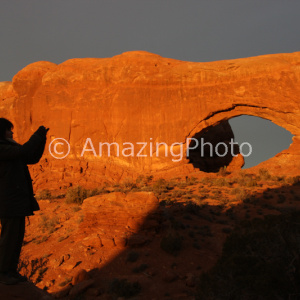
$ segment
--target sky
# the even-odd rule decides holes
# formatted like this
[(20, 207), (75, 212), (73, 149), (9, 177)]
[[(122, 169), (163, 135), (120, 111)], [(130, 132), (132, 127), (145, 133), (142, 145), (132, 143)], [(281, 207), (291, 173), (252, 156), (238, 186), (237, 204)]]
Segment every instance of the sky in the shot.
[[(158, 54), (162, 56), (186, 61), (203, 62), (247, 57), (277, 53), (288, 53), (300, 51), (300, 41), (299, 37), (300, 23), (299, 13), (300, 9), (300, 0), (283, 1), (277, 0), (120, 0), (1, 0), (0, 21), (0, 63), (0, 81), (10, 81), (17, 72), (30, 63), (43, 60), (59, 63), (72, 58), (97, 57), (110, 57), (128, 51), (143, 50)], [(246, 116), (229, 120), (239, 143), (252, 140), (253, 146), (253, 154), (247, 158), (245, 167), (250, 167), (288, 147), (291, 142), (291, 134), (269, 121)], [(271, 141), (266, 144), (263, 136), (266, 132)]]

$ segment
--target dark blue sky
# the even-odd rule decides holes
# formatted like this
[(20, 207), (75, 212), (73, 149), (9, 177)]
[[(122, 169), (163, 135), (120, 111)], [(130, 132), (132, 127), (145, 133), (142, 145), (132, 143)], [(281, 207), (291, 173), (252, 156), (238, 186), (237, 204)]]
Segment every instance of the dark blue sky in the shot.
[[(165, 57), (183, 60), (200, 62), (231, 59), (275, 53), (286, 53), (300, 51), (300, 41), (299, 37), (300, 23), (299, 13), (300, 9), (300, 1), (296, 0), (285, 1), (273, 0), (159, 0), (118, 0), (34, 0), (19, 1), (15, 0), (2, 0), (1, 4), (0, 17), (0, 35), (1, 39), (0, 50), (0, 81), (10, 81), (14, 75), (21, 69), (32, 62), (43, 60), (59, 63), (71, 58), (80, 57), (110, 57), (123, 52), (133, 50), (143, 50), (155, 53)], [(279, 145), (283, 146), (283, 138), (275, 129), (270, 132)], [(234, 131), (240, 136), (240, 131), (249, 126), (244, 125), (244, 121), (249, 122), (249, 118), (240, 122)], [(236, 120), (232, 123), (234, 128)]]

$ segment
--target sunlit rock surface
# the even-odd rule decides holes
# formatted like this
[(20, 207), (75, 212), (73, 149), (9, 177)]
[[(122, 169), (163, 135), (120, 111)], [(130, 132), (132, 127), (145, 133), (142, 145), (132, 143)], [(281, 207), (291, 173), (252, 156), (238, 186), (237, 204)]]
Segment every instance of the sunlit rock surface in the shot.
[[(186, 147), (187, 138), (191, 138), (210, 126), (214, 126), (235, 116), (246, 114), (268, 119), (290, 131), (294, 135), (293, 142), (289, 148), (258, 166), (281, 173), (300, 173), (299, 150), (300, 116), (299, 112), (300, 96), (300, 53), (267, 55), (241, 59), (202, 63), (180, 61), (141, 51), (134, 51), (108, 58), (71, 59), (59, 65), (48, 62), (37, 62), (29, 65), (15, 75), (12, 82), (0, 82), (1, 115), (11, 120), (15, 126), (15, 139), (23, 144), (41, 124), (50, 127), (46, 151), (39, 165), (33, 168), (35, 187), (65, 187), (75, 183), (86, 185), (93, 185), (105, 181), (118, 181), (134, 174), (161, 172), (177, 175), (195, 171), (194, 167), (184, 155), (180, 160), (181, 147)], [(65, 159), (56, 159), (51, 156), (48, 149), (49, 143), (56, 138), (63, 138), (70, 143), (70, 153)], [(112, 145), (110, 157), (104, 145), (102, 156), (99, 155), (99, 142), (116, 143), (120, 146), (118, 157), (117, 149)], [(173, 147), (173, 157), (169, 151), (165, 158), (165, 146), (156, 149), (156, 143), (164, 143), (170, 147), (175, 143), (183, 143)], [(244, 160), (239, 156), (231, 162), (231, 169), (241, 168)], [(144, 157), (137, 156), (142, 147), (139, 143), (148, 143), (143, 152)], [(130, 141), (135, 149), (124, 150)], [(56, 148), (59, 153), (64, 150), (61, 145)]]

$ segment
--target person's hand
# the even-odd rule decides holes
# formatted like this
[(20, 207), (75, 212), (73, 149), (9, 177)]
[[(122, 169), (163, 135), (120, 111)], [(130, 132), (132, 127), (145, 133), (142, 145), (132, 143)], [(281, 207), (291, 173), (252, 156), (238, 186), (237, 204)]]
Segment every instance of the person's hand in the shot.
[(36, 132), (37, 133), (44, 136), (46, 135), (49, 129), (50, 128), (46, 128), (45, 126), (40, 126)]

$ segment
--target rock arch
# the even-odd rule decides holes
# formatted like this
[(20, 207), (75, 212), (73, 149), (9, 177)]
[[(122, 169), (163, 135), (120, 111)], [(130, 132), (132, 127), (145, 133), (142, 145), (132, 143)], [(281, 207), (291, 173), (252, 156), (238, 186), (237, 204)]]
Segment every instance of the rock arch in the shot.
[(186, 157), (193, 166), (204, 172), (217, 172), (224, 167), (231, 169), (237, 169), (242, 167), (244, 163), (242, 155), (240, 155), (239, 146), (234, 141), (234, 135), (229, 122), (225, 121), (204, 128), (195, 134), (194, 134), (192, 138), (188, 137), (187, 140), (188, 148), (186, 152)]
[[(207, 172), (218, 172), (220, 168), (225, 167), (229, 170), (239, 169), (244, 166), (246, 156), (243, 160), (243, 155), (250, 156), (257, 154), (257, 151), (261, 150), (265, 151), (264, 146), (253, 143), (255, 149), (254, 153), (252, 145), (249, 141), (244, 139), (237, 142), (234, 131), (229, 122), (232, 119), (242, 116), (254, 117), (251, 122), (256, 122), (255, 117), (261, 120), (270, 121), (268, 119), (248, 114), (239, 114), (236, 116), (223, 118), (212, 125), (207, 125), (207, 122), (203, 127), (201, 124), (192, 131), (188, 137), (189, 145), (190, 149), (187, 152), (187, 158), (192, 165), (202, 171)], [(274, 157), (283, 151), (286, 152), (290, 145), (285, 143), (285, 147), (275, 153), (272, 150), (272, 154), (267, 159), (259, 161), (256, 165), (264, 161), (266, 161)], [(283, 129), (284, 128), (272, 122), (274, 131), (276, 127)], [(261, 122), (257, 122), (262, 126), (269, 125)], [(267, 136), (265, 141), (270, 141), (269, 137)], [(267, 148), (271, 146), (268, 145), (263, 145)], [(293, 135), (288, 131), (289, 132), (292, 139)], [(249, 139), (253, 142), (253, 138)], [(242, 149), (238, 148), (242, 145)], [(201, 130), (197, 132), (198, 128)]]
[(166, 58), (143, 51), (132, 51), (111, 58), (95, 59), (71, 59), (59, 65), (48, 62), (37, 62), (26, 67), (15, 75), (12, 82), (0, 82), (1, 115), (11, 119), (15, 125), (15, 134), (19, 142), (24, 142), (41, 123), (50, 127), (48, 143), (56, 137), (66, 138), (71, 144), (71, 154), (64, 160), (55, 160), (47, 151), (39, 167), (33, 170), (37, 172), (36, 185), (44, 184), (47, 180), (50, 185), (77, 183), (81, 184), (98, 183), (105, 180), (117, 181), (131, 174), (143, 172), (155, 172), (177, 168), (181, 172), (191, 170), (186, 159), (175, 163), (169, 158), (151, 156), (151, 149), (145, 149), (146, 158), (128, 157), (96, 157), (91, 154), (83, 158), (80, 155), (85, 139), (89, 137), (97, 144), (101, 142), (115, 142), (121, 145), (126, 142), (165, 142), (168, 146), (175, 142), (184, 143), (187, 138), (206, 128), (240, 115), (247, 114), (267, 119), (291, 132), (294, 136), (292, 145), (288, 149), (257, 167), (268, 166), (269, 170), (284, 173), (299, 173), (300, 167), (299, 156), (300, 116), (299, 112), (300, 96), (300, 52), (288, 54), (279, 54), (205, 63), (186, 62)]
[[(223, 111), (218, 111), (214, 113), (209, 117), (199, 122), (195, 128), (189, 133), (188, 137), (192, 137), (201, 132), (207, 128), (215, 126), (224, 122), (226, 122), (232, 118), (244, 115), (259, 117), (271, 121), (275, 124), (284, 128), (292, 134), (294, 135), (292, 139), (293, 141), (289, 147), (268, 160), (261, 163), (257, 166), (253, 167), (253, 170), (260, 168), (267, 168), (271, 171), (279, 171), (285, 174), (299, 174), (298, 167), (300, 141), (299, 140), (299, 129), (297, 124), (297, 113), (294, 114), (290, 112), (275, 110), (269, 107), (255, 107), (244, 105), (238, 105)], [(232, 162), (233, 168), (240, 168), (243, 164), (239, 157), (238, 161)], [(291, 124), (289, 120), (294, 121)]]

